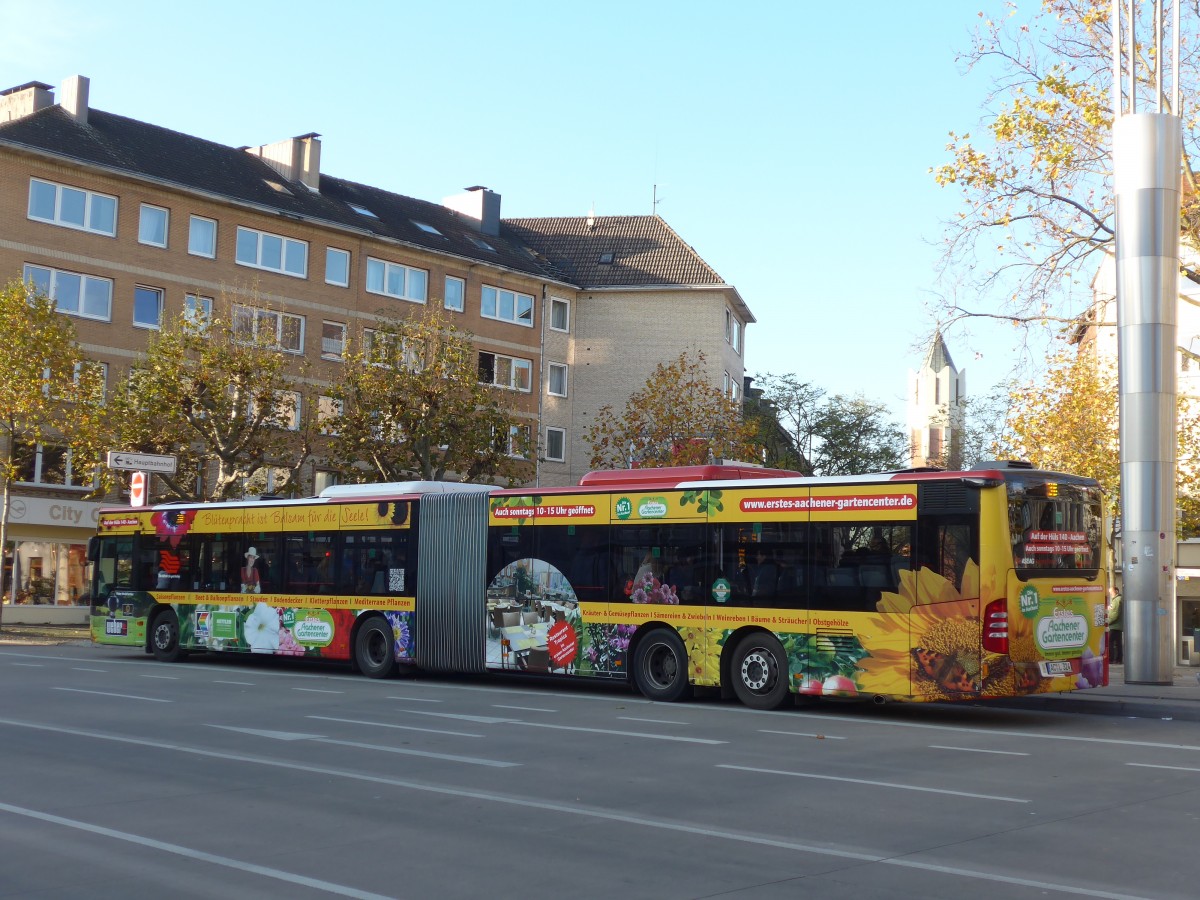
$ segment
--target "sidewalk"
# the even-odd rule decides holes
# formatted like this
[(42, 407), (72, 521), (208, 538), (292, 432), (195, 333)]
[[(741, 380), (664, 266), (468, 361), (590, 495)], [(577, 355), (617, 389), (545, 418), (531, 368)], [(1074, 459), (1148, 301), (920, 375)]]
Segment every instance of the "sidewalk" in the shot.
[(51, 625), (9, 624), (7, 622), (0, 626), (0, 645), (21, 645), (50, 646), (86, 642), (90, 642), (90, 631), (88, 625)]
[(1173, 683), (1169, 685), (1145, 684), (1125, 684), (1124, 666), (1110, 666), (1108, 687), (1055, 694), (1045, 694), (989, 702), (989, 704), (1014, 709), (1042, 709), (1054, 711), (1129, 717), (1200, 721), (1200, 668), (1174, 667)]

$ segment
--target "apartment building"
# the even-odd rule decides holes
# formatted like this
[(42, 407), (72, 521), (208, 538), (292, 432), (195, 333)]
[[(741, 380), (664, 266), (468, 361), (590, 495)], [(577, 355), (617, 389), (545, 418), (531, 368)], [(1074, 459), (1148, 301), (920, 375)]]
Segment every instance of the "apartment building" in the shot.
[[(308, 361), (317, 383), (336, 381), (347, 338), (382, 315), (402, 315), (438, 301), (475, 337), (481, 377), (514, 394), (518, 413), (537, 449), (534, 485), (573, 485), (589, 466), (582, 435), (596, 409), (608, 402), (619, 408), (656, 365), (690, 348), (705, 350), (712, 378), (735, 394), (744, 376), (744, 329), (755, 320), (745, 302), (657, 215), (504, 220), (500, 194), (478, 185), (436, 204), (322, 173), (320, 135), (311, 133), (257, 146), (231, 147), (90, 107), (90, 80), (75, 75), (58, 90), (37, 81), (0, 91), (0, 279), (23, 278), (46, 290), (73, 320), (85, 352), (107, 366), (111, 382), (143, 352), (149, 334), (184, 311), (206, 310), (221, 295), (265, 305), (254, 326), (276, 335), (280, 351)], [(34, 582), (51, 603), (69, 604), (83, 593), (83, 549), (97, 512), (61, 452), (47, 446), (32, 454), (14, 507), (11, 603)], [(308, 476), (317, 490), (329, 480), (317, 460)]]

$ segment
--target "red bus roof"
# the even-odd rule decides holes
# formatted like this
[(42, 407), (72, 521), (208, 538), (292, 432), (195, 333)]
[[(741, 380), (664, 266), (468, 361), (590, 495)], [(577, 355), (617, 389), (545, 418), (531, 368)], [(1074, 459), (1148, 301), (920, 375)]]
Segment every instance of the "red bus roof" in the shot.
[(580, 478), (580, 486), (607, 488), (619, 486), (640, 487), (669, 487), (683, 482), (700, 481), (719, 481), (739, 479), (769, 479), (803, 477), (802, 472), (774, 469), (745, 465), (712, 465), (703, 465), (592, 471)]

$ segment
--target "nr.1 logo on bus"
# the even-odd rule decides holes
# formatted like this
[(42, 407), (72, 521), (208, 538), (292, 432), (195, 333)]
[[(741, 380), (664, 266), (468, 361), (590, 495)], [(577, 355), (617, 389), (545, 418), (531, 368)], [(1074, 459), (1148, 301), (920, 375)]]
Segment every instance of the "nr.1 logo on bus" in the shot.
[(1037, 617), (1040, 606), (1040, 598), (1037, 590), (1034, 586), (1030, 585), (1022, 590), (1019, 596), (1019, 608), (1022, 615), (1027, 618), (1032, 619)]
[(632, 504), (628, 497), (620, 497), (615, 504), (615, 514), (618, 519), (628, 519), (632, 513)]

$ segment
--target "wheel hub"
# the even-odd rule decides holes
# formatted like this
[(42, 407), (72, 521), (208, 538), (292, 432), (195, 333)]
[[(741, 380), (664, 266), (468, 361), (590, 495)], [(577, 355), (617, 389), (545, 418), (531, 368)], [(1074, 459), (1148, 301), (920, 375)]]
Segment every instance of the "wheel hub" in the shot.
[(753, 691), (763, 691), (771, 681), (771, 668), (769, 660), (763, 651), (756, 649), (747, 654), (742, 663), (741, 670), (741, 676), (744, 684)]

